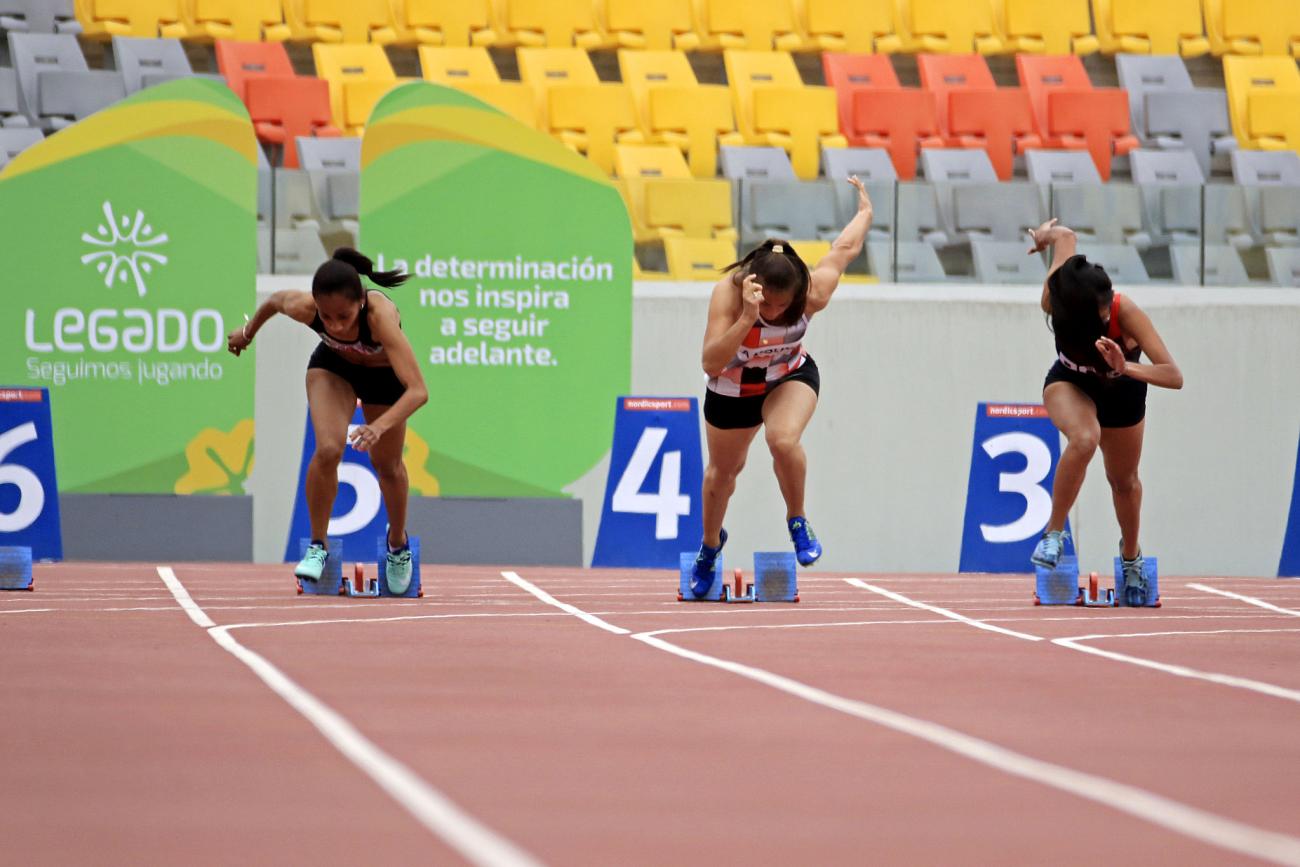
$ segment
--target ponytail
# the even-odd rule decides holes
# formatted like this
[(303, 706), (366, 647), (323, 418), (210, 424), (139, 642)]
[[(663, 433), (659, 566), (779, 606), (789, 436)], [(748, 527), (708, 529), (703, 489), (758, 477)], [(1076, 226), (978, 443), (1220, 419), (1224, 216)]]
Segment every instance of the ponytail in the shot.
[(1058, 349), (1077, 364), (1091, 367), (1099, 371), (1107, 371), (1109, 367), (1095, 345), (1096, 340), (1105, 334), (1106, 329), (1099, 310), (1113, 299), (1113, 288), (1109, 277), (1101, 266), (1090, 262), (1082, 255), (1074, 255), (1048, 277), (1047, 284), (1051, 308), (1050, 317), (1051, 328), (1055, 335)]
[(811, 277), (809, 269), (789, 242), (781, 239), (768, 239), (741, 259), (721, 269), (724, 273), (733, 272), (733, 279), (739, 284), (746, 275), (754, 275), (764, 289), (777, 293), (792, 292), (795, 296), (782, 315), (782, 321), (774, 324), (793, 325), (801, 319), (804, 313)]
[(313, 279), (312, 294), (316, 296), (341, 293), (356, 301), (361, 301), (365, 293), (360, 278), (364, 276), (377, 285), (387, 288), (396, 287), (408, 280), (408, 275), (398, 270), (375, 271), (373, 261), (353, 248), (341, 247), (335, 250), (332, 258), (318, 268)]

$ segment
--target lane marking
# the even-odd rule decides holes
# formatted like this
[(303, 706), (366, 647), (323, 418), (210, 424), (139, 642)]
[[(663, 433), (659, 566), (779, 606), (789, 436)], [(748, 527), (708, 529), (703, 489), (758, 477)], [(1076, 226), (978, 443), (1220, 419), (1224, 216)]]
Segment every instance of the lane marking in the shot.
[(1213, 594), (1245, 602), (1252, 605), (1291, 616), (1300, 617), (1300, 611), (1284, 608), (1254, 597), (1243, 595), (1197, 583), (1187, 584), (1189, 588), (1203, 592)]
[(469, 815), (443, 794), (369, 740), (345, 718), (296, 683), (265, 658), (244, 646), (229, 633), (230, 627), (217, 626), (195, 602), (170, 567), (161, 566), (156, 570), (180, 606), (220, 646), (249, 668), (275, 693), (306, 719), (341, 753), (430, 831), (474, 864), (507, 867), (537, 867), (537, 860)]
[(902, 604), (928, 611), (950, 619), (959, 621), (977, 628), (1032, 642), (1043, 641), (1042, 637), (1008, 629), (970, 618), (944, 608), (923, 603), (881, 587), (876, 586), (857, 578), (843, 579), (851, 585), (886, 597)]
[[(1063, 791), (1211, 845), (1292, 867), (1300, 867), (1300, 839), (1283, 833), (1261, 829), (1169, 799), (1140, 788), (1026, 756), (993, 743), (938, 724), (847, 697), (837, 695), (769, 671), (682, 648), (656, 636), (669, 630), (636, 633), (620, 630), (635, 640), (678, 657), (740, 676), (817, 705), (849, 715), (916, 738), (995, 769)], [(545, 602), (609, 632), (622, 629), (557, 599), (516, 575), (513, 582)]]
[(46, 608), (34, 608), (30, 609), (0, 609), (0, 614), (22, 614), (31, 613), (54, 612), (60, 609)]

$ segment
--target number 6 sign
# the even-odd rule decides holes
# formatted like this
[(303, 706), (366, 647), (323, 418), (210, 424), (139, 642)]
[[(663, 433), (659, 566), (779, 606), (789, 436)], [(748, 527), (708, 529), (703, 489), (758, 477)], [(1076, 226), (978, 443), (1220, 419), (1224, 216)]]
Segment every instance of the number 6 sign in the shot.
[(0, 546), (31, 546), (34, 559), (57, 560), (62, 558), (61, 534), (49, 398), (47, 389), (0, 387)]
[(979, 403), (977, 410), (959, 567), (961, 572), (1032, 572), (1029, 557), (1050, 517), (1052, 484), (1059, 455), (1059, 436), (1042, 405)]

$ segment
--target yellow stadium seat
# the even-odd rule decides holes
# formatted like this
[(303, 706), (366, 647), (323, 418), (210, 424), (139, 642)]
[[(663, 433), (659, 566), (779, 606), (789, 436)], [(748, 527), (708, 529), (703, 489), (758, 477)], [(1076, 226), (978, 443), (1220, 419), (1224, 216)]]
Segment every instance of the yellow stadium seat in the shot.
[(790, 54), (782, 52), (751, 52), (727, 51), (723, 57), (732, 94), (738, 128), (746, 144), (779, 146), (789, 152), (796, 174), (802, 179), (812, 179), (819, 175), (821, 147), (847, 147), (847, 140), (839, 132), (836, 94), (831, 88), (804, 86)]
[(535, 129), (539, 127), (537, 98), (535, 90), (531, 85), (517, 82), (503, 82), (485, 47), (465, 47), (459, 48), (421, 45), (418, 53), (424, 79), (456, 88), (488, 103)]
[(691, 179), (691, 174), (689, 168), (681, 154), (676, 148), (668, 145), (621, 145), (614, 147), (614, 175), (620, 178), (660, 178)]
[(598, 84), (555, 86), (548, 89), (546, 123), (548, 129), (570, 148), (584, 155), (608, 175), (614, 170), (613, 151), (615, 143), (639, 143), (644, 139), (638, 128), (630, 91), (623, 84)]
[(604, 0), (604, 25), (612, 43), (618, 47), (653, 50), (692, 50), (700, 46), (701, 40), (695, 29), (691, 0), (657, 0), (650, 2), (643, 0)]
[(674, 280), (716, 282), (721, 276), (722, 270), (737, 260), (736, 244), (729, 240), (675, 237), (665, 239), (664, 244), (669, 276)]
[(537, 95), (539, 115), (545, 120), (548, 112), (546, 92), (553, 86), (578, 84), (595, 85), (601, 83), (586, 52), (579, 48), (555, 48), (519, 47), (516, 53), (521, 81), (532, 85)]
[(291, 37), (291, 30), (284, 20), (281, 0), (184, 0), (185, 23), (191, 39), (214, 40), (220, 39), (251, 42), (256, 41), (285, 41)]
[(856, 53), (872, 53), (876, 51), (877, 38), (893, 35), (896, 31), (896, 16), (892, 0), (795, 0), (795, 9), (804, 42), (804, 50)]
[(1263, 150), (1290, 150), (1300, 152), (1300, 91), (1274, 90), (1255, 90), (1248, 94), (1247, 109), (1251, 137)]
[(1185, 57), (1201, 56), (1210, 50), (1210, 43), (1203, 31), (1200, 0), (1093, 0), (1093, 15), (1101, 50), (1108, 53), (1163, 54), (1180, 54)]
[(332, 44), (317, 42), (312, 45), (317, 74), (329, 83), (332, 112), (336, 126), (347, 136), (361, 136), (370, 113), (377, 101), (399, 83), (382, 45)]
[(396, 43), (398, 37), (394, 24), (389, 0), (283, 0), (286, 22), (295, 33), (292, 38), (318, 42), (354, 44), (372, 42), (382, 44)]
[(75, 0), (74, 9), (85, 36), (105, 40), (115, 35), (150, 38), (187, 38), (190, 34), (186, 22), (181, 0)]
[(505, 0), (506, 27), (518, 45), (534, 47), (541, 46), (561, 48), (575, 46), (585, 49), (601, 48), (609, 45), (605, 35), (600, 32), (595, 12), (594, 0)]
[(736, 235), (732, 213), (732, 195), (730, 182), (724, 179), (686, 180), (663, 179), (645, 182), (645, 217), (648, 228), (660, 237), (720, 238), (734, 243)]
[(1093, 35), (1088, 0), (1053, 0), (1049, 3), (1038, 0), (996, 0), (999, 13), (999, 19), (1008, 49), (1018, 52), (1042, 54), (1066, 54), (1087, 55), (1099, 50), (1098, 38)]
[(789, 51), (800, 49), (802, 42), (789, 0), (696, 0), (696, 8), (700, 23), (701, 48), (714, 50)]
[(489, 0), (394, 0), (395, 4), (404, 2), (404, 17), (401, 22), (411, 31), (415, 41), (423, 45), (441, 45), (451, 47), (486, 46), (493, 45), (497, 40), (497, 35), (491, 25)]
[(906, 20), (917, 50), (922, 52), (958, 54), (977, 53), (985, 55), (1001, 53), (1006, 49), (995, 24), (991, 0), (905, 0), (900, 18)]
[[(1253, 125), (1250, 113), (1250, 96), (1257, 91), (1279, 90), (1294, 92), (1300, 91), (1300, 74), (1293, 60), (1283, 57), (1258, 57), (1228, 56), (1223, 59), (1224, 75), (1233, 129), (1241, 148), (1259, 148), (1267, 146), (1252, 135)], [(1260, 119), (1261, 126), (1273, 125), (1271, 121)]]
[(1207, 0), (1205, 11), (1208, 25), (1212, 22), (1217, 31), (1218, 43), (1215, 47), (1216, 53), (1274, 56), (1300, 56), (1300, 4), (1292, 0)]

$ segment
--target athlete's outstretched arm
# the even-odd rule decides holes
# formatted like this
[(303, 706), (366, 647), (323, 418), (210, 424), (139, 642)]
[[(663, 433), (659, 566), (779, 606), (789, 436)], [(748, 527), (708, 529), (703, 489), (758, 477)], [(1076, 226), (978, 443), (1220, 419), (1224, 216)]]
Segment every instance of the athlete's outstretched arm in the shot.
[(307, 324), (311, 323), (315, 314), (315, 303), (309, 292), (290, 290), (278, 290), (270, 295), (267, 300), (260, 305), (254, 315), (238, 329), (232, 330), (228, 336), (228, 351), (237, 356), (250, 345), (258, 330), (270, 319), (277, 314), (284, 314), (297, 321)]
[(833, 243), (830, 251), (818, 262), (811, 275), (812, 279), (805, 311), (810, 315), (825, 308), (849, 264), (861, 254), (863, 243), (871, 224), (873, 215), (872, 205), (864, 185), (857, 176), (850, 176), (848, 180), (858, 191), (858, 210)]
[(1112, 368), (1131, 378), (1164, 388), (1181, 389), (1183, 385), (1183, 375), (1150, 319), (1130, 298), (1125, 297), (1119, 313), (1121, 333), (1133, 337), (1150, 360), (1149, 364), (1127, 361), (1120, 345), (1105, 335), (1096, 342), (1097, 349)]
[[(1053, 250), (1053, 260), (1049, 269), (1048, 277), (1063, 265), (1077, 250), (1077, 236), (1070, 228), (1058, 225), (1057, 218), (1052, 218), (1030, 233), (1033, 244), (1029, 251), (1029, 255), (1034, 255), (1051, 246)], [(1045, 281), (1040, 301), (1041, 309), (1046, 313), (1051, 313), (1050, 294), (1047, 282)]]

